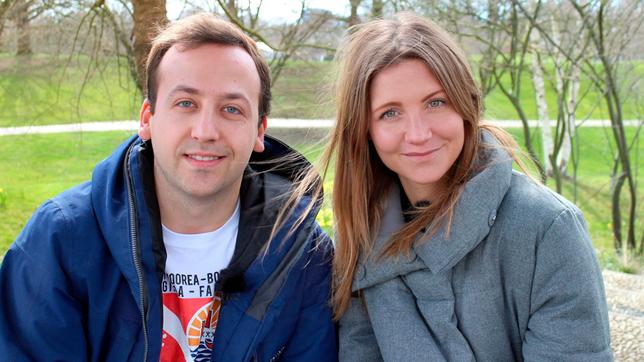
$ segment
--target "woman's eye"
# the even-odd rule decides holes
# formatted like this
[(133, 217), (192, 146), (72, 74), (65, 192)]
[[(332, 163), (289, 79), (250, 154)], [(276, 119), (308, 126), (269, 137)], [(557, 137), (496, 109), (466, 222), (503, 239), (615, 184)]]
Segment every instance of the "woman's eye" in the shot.
[(188, 108), (192, 106), (194, 104), (190, 101), (184, 100), (177, 103), (177, 106), (184, 108)]
[(394, 110), (387, 110), (381, 115), (381, 119), (387, 119), (395, 117), (398, 115), (398, 112)]
[(446, 103), (444, 100), (440, 99), (429, 100), (428, 104), (430, 108), (436, 108), (442, 106)]

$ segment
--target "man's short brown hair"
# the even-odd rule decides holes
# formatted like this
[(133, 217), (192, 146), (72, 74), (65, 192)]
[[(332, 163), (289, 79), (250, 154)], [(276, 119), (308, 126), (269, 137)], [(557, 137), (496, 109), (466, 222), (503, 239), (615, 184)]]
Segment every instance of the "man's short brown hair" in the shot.
[(187, 49), (195, 48), (205, 44), (216, 44), (242, 47), (250, 55), (254, 62), (260, 78), (259, 121), (270, 112), (271, 88), (270, 71), (268, 65), (252, 39), (233, 24), (210, 13), (200, 13), (182, 19), (172, 23), (166, 27), (154, 38), (146, 63), (146, 96), (150, 104), (150, 110), (154, 114), (157, 91), (157, 85), (156, 72), (163, 57), (172, 46), (179, 45)]

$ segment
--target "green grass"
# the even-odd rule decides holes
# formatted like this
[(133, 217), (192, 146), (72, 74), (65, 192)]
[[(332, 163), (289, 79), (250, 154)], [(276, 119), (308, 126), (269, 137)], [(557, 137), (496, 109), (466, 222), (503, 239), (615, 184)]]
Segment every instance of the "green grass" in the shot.
[[(72, 58), (35, 55), (29, 59), (21, 59), (0, 53), (0, 127), (70, 123), (113, 120), (138, 119), (141, 96), (130, 78), (125, 62), (118, 63), (114, 58), (103, 59), (97, 68), (87, 57), (80, 56)], [(315, 62), (293, 61), (288, 63), (275, 83), (273, 90), (273, 117), (284, 118), (332, 118), (334, 113), (330, 95), (330, 84), (333, 77), (334, 68), (332, 62)], [(588, 81), (582, 81), (580, 93), (592, 89), (579, 105), (578, 118), (607, 119), (608, 115), (599, 94), (593, 90)], [(485, 100), (486, 119), (517, 119), (517, 113), (499, 89), (495, 89)], [(637, 88), (624, 93), (630, 97), (625, 100), (623, 109), (625, 119), (640, 119), (644, 113), (642, 92)], [(529, 119), (537, 119), (533, 87), (529, 72), (524, 72), (522, 79), (521, 102)], [(556, 101), (554, 91), (547, 89), (547, 99), (551, 119), (556, 117)], [(634, 64), (629, 79), (644, 78), (644, 63)]]
[(332, 74), (332, 62), (306, 62), (299, 61), (289, 63), (273, 86), (272, 117), (281, 118), (328, 119), (334, 117), (334, 108), (330, 101), (330, 86)]
[[(0, 255), (4, 254), (9, 245), (15, 238), (37, 206), (47, 199), (78, 183), (90, 179), (92, 169), (96, 163), (110, 154), (116, 146), (129, 136), (130, 132), (104, 132), (100, 133), (76, 133), (41, 135), (3, 136), (0, 140), (0, 188), (5, 198), (4, 204), (0, 198), (0, 249)], [(612, 250), (612, 234), (610, 226), (610, 182), (609, 178), (612, 161), (609, 145), (610, 139), (604, 128), (585, 128), (580, 130), (581, 146), (581, 156), (579, 170), (579, 195), (576, 202), (587, 218), (595, 247), (600, 250), (600, 257), (605, 266), (613, 268), (624, 268)], [(321, 148), (320, 144), (300, 144), (295, 147), (305, 153), (309, 158), (314, 159), (319, 156)], [(319, 219), (328, 230), (332, 227), (330, 210), (324, 209)], [(641, 159), (642, 146), (632, 154), (641, 156), (636, 167), (637, 175), (644, 175), (644, 164)], [(564, 196), (572, 200), (571, 185), (568, 181), (564, 188)], [(521, 133), (517, 128), (510, 131), (521, 143)], [(644, 213), (644, 203), (639, 199), (638, 216)], [(328, 180), (325, 185), (328, 194), (332, 186)], [(638, 189), (642, 192), (642, 182), (640, 177)], [(634, 128), (629, 128), (628, 132), (632, 136)], [(643, 227), (640, 221), (639, 234)]]
[(0, 254), (3, 255), (9, 245), (15, 238), (39, 204), (64, 190), (89, 179), (96, 163), (110, 154), (129, 134), (125, 132), (107, 132), (105, 133), (73, 133), (49, 135), (36, 135), (6, 136), (0, 138), (0, 187), (5, 197), (4, 205), (0, 205)]
[(0, 127), (72, 123), (95, 121), (138, 119), (141, 97), (130, 78), (124, 63), (119, 64), (115, 61), (107, 62), (92, 68), (88, 59), (84, 57), (70, 59), (39, 55), (22, 59), (0, 54)]

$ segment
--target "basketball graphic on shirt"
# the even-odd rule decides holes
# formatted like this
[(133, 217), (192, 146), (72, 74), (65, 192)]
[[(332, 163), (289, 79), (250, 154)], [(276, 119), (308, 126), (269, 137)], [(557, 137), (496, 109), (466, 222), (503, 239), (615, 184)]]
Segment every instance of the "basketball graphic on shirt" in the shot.
[(214, 297), (206, 298), (180, 298), (176, 293), (163, 293), (164, 315), (163, 338), (160, 361), (194, 361), (209, 360), (214, 346), (214, 335), (221, 306), (220, 296), (216, 293)]
[(197, 311), (189, 322), (186, 333), (188, 340), (188, 345), (191, 351), (195, 351), (202, 343), (209, 349), (213, 348), (214, 333), (217, 323), (217, 318), (221, 306), (219, 298), (216, 295), (213, 302), (203, 306), (202, 308)]

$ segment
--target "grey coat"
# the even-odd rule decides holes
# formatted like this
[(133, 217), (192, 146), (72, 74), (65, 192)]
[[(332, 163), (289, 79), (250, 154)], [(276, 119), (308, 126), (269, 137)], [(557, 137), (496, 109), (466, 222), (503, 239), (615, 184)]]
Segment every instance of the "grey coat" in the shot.
[(612, 360), (606, 302), (601, 274), (581, 211), (567, 200), (512, 170), (512, 162), (504, 151), (488, 148), (480, 161), (489, 165), (468, 182), (456, 208), (451, 232), (446, 240), (443, 228), (426, 242), (416, 242), (410, 257), (376, 260), (389, 237), (403, 225), (398, 187), (390, 190), (379, 234), (370, 257), (360, 259), (353, 283), (353, 297), (349, 309), (340, 321), (340, 361), (608, 361)]

